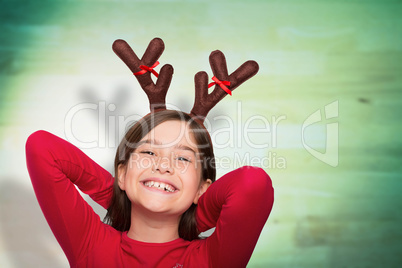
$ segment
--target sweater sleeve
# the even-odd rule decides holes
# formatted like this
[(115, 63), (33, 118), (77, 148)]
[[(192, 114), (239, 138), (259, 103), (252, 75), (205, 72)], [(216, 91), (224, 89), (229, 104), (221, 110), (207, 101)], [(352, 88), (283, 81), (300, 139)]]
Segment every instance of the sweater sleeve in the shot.
[(95, 242), (94, 236), (100, 240), (100, 230), (103, 224), (99, 217), (81, 196), (75, 187), (76, 186), (105, 208), (108, 206), (112, 191), (113, 179), (112, 175), (94, 162), (75, 146), (45, 131), (37, 131), (29, 136), (26, 145), (26, 158), (28, 170), (37, 199), (49, 225), (67, 257), (72, 267), (82, 258)]
[(225, 175), (212, 184), (206, 192), (201, 196), (197, 207), (196, 216), (198, 228), (202, 232), (216, 226), (216, 228), (213, 234), (207, 238), (207, 253), (209, 257), (211, 267), (246, 267), (254, 249), (260, 234), (273, 206), (274, 192), (270, 178), (264, 170), (254, 167), (246, 166), (233, 171)]

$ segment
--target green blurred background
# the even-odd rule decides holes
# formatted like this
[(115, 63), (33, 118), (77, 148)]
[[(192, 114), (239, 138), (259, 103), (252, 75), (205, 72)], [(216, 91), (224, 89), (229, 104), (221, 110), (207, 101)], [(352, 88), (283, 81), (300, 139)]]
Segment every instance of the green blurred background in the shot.
[[(158, 36), (165, 40), (166, 50), (159, 61), (175, 66), (175, 73), (167, 101), (186, 111), (191, 109), (194, 96), (193, 75), (203, 69), (211, 76), (207, 58), (212, 50), (221, 49), (227, 57), (230, 72), (246, 60), (254, 58), (260, 65), (259, 73), (219, 104), (210, 115), (217, 156), (220, 175), (242, 164), (250, 164), (247, 154), (257, 161), (265, 158), (263, 165), (272, 178), (276, 192), (275, 205), (250, 261), (249, 267), (401, 267), (402, 220), (401, 171), (402, 149), (400, 116), (402, 100), (402, 4), (398, 1), (326, 1), (322, 0), (288, 1), (117, 1), (28, 1), (0, 1), (0, 267), (68, 267), (67, 261), (43, 218), (34, 196), (25, 166), (24, 143), (29, 134), (38, 129), (45, 129), (78, 145), (78, 141), (95, 141), (94, 148), (79, 147), (111, 172), (116, 143), (124, 130), (124, 124), (117, 124), (119, 115), (126, 123), (132, 114), (144, 115), (147, 111), (147, 99), (128, 70), (111, 50), (112, 41), (119, 38), (126, 39), (141, 56), (151, 38)], [(260, 118), (251, 121), (248, 128), (266, 129), (245, 139), (243, 130), (256, 114)], [(322, 120), (306, 127), (303, 133), (303, 123), (317, 111), (321, 111)], [(95, 103), (97, 108), (71, 114), (73, 109), (83, 103)], [(331, 165), (314, 156), (305, 149), (310, 148), (331, 158)], [(221, 114), (233, 121), (233, 132), (222, 133), (218, 130), (231, 126), (229, 122), (218, 119)], [(264, 148), (256, 148), (255, 144), (270, 144)], [(335, 116), (327, 118), (331, 109)], [(99, 214), (105, 213), (94, 205)], [(326, 140), (331, 130), (331, 140)]]

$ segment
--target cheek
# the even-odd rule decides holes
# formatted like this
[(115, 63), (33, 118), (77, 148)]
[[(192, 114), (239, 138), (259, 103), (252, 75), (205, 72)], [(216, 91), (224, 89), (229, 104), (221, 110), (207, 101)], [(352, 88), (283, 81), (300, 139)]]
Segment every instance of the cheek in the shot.
[(126, 175), (124, 182), (124, 190), (128, 198), (131, 202), (135, 201), (137, 196), (138, 196), (137, 187), (138, 179), (139, 175), (137, 170), (131, 169), (129, 169)]
[(189, 178), (196, 176), (197, 172), (196, 174), (194, 166), (192, 163), (184, 162), (175, 162), (175, 174), (176, 172), (178, 176), (185, 176), (187, 181), (188, 179)]
[(177, 170), (183, 174), (188, 173), (188, 174), (192, 174), (192, 176), (196, 176), (199, 180), (201, 178), (202, 170), (202, 162), (197, 158), (191, 162), (183, 161), (178, 161), (175, 163), (177, 168)]
[(186, 184), (189, 195), (190, 196), (194, 198), (194, 197), (198, 191), (200, 186), (200, 183), (201, 179), (198, 170), (195, 169), (188, 173), (190, 174), (186, 174)]
[(135, 166), (130, 166), (132, 167), (128, 167), (126, 175), (124, 181), (125, 191), (128, 192), (132, 191), (136, 187), (132, 187), (137, 183), (140, 176), (142, 170), (138, 168)]

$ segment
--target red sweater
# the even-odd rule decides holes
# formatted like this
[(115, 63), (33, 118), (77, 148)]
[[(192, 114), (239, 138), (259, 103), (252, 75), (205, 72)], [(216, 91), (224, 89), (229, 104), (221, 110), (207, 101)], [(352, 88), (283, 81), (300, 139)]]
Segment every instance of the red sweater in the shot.
[(199, 230), (204, 231), (216, 226), (214, 233), (209, 238), (187, 241), (180, 238), (166, 243), (148, 243), (136, 241), (129, 238), (126, 232), (121, 232), (103, 223), (99, 217), (81, 196), (74, 185), (106, 209), (111, 198), (114, 177), (73, 145), (45, 131), (38, 131), (29, 136), (26, 147), (27, 166), (38, 201), (49, 225), (67, 257), (71, 267), (92, 267), (96, 268), (127, 267), (161, 267), (165, 268), (182, 267), (190, 268), (197, 267), (246, 267), (262, 229), (270, 213), (273, 203), (273, 190), (270, 178), (262, 169), (253, 167), (243, 167), (229, 173), (212, 184), (199, 200), (196, 212), (196, 217)]

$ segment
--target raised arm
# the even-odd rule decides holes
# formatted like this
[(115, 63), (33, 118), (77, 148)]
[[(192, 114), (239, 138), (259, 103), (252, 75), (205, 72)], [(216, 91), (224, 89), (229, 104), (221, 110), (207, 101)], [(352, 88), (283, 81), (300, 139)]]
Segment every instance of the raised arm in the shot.
[(113, 182), (111, 174), (98, 165), (77, 148), (71, 144), (45, 131), (37, 131), (28, 138), (26, 145), (26, 159), (28, 169), (37, 199), (48, 223), (72, 266), (83, 257), (87, 249), (91, 247), (94, 239), (89, 239), (95, 234), (99, 235), (99, 230), (103, 224), (93, 210), (83, 199), (76, 189), (75, 185), (97, 202), (106, 208), (110, 200)]
[(202, 232), (216, 226), (215, 232), (207, 239), (208, 256), (209, 254), (211, 267), (246, 267), (256, 244), (259, 236), (272, 208), (274, 196), (271, 180), (265, 171), (259, 168), (253, 167), (243, 167), (229, 173), (222, 177), (212, 184), (203, 196), (199, 199), (196, 215), (199, 230)]

